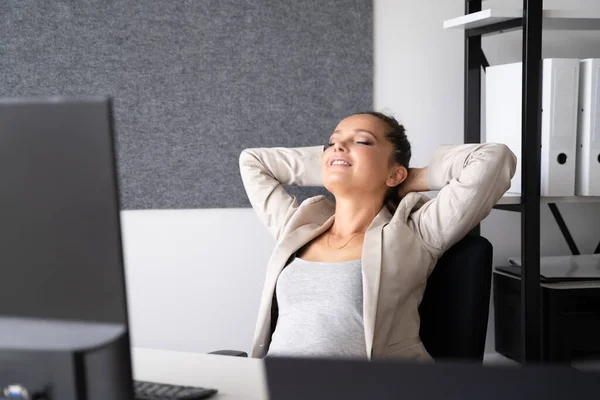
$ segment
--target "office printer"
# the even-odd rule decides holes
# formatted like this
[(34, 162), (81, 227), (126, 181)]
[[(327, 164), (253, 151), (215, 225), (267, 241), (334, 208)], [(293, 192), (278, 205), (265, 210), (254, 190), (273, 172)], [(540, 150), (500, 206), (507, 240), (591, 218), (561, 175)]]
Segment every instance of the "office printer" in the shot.
[[(540, 261), (542, 360), (551, 363), (566, 363), (582, 359), (600, 359), (600, 254), (551, 257), (542, 257)], [(495, 319), (495, 344), (497, 352), (519, 362), (523, 362), (523, 354), (521, 346), (521, 259), (516, 257), (509, 259), (511, 265), (495, 267), (493, 276)]]

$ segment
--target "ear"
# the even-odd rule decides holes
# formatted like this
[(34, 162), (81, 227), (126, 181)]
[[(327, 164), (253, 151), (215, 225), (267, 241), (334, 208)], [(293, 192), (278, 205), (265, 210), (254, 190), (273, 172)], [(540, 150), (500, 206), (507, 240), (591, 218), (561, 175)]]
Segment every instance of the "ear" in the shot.
[(392, 168), (390, 174), (386, 180), (386, 185), (389, 187), (394, 187), (399, 185), (407, 179), (408, 173), (408, 169), (403, 166), (396, 164)]

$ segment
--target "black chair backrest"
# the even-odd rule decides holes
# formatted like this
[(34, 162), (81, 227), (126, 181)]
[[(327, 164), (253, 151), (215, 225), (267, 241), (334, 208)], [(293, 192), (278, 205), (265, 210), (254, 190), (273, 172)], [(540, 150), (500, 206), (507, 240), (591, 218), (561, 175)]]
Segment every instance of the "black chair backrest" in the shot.
[(488, 240), (480, 236), (467, 236), (452, 247), (441, 257), (429, 278), (419, 311), (421, 319), (420, 334), (424, 346), (434, 359), (461, 360), (482, 362), (483, 358), (487, 328), (491, 285), (493, 248)]

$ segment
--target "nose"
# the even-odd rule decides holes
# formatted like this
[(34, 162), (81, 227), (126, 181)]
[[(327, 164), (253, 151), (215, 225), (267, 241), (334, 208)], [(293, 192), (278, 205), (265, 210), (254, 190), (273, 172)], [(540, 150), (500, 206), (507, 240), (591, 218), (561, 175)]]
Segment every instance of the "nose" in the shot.
[(345, 141), (341, 140), (338, 140), (334, 145), (334, 152), (339, 152), (337, 151), (345, 152), (347, 151), (347, 147)]

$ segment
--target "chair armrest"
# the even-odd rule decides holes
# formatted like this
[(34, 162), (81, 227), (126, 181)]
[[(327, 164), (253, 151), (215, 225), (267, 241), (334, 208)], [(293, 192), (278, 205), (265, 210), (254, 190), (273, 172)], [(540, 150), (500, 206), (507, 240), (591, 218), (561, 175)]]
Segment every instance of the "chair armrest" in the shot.
[(243, 357), (248, 357), (248, 354), (245, 352), (237, 350), (217, 350), (219, 351), (214, 351), (207, 354), (222, 355), (228, 356)]

